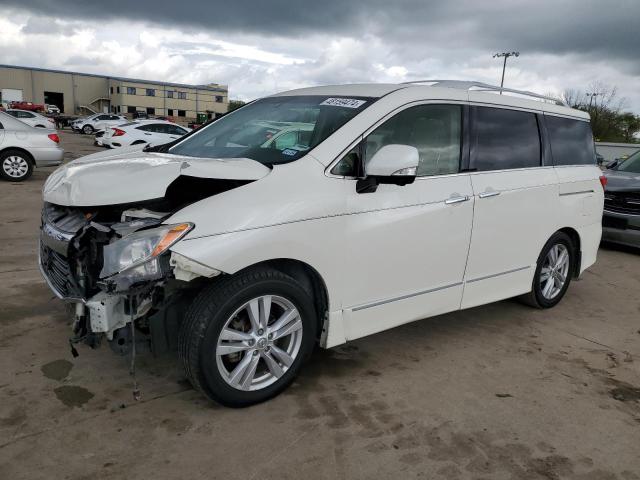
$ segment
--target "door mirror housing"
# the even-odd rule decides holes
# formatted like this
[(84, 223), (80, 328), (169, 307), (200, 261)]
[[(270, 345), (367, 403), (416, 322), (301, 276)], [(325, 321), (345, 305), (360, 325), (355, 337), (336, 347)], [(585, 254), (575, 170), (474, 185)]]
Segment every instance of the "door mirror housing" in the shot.
[(377, 151), (366, 165), (366, 175), (376, 177), (411, 177), (415, 178), (419, 161), (419, 152), (415, 147), (407, 145), (395, 144), (390, 144), (384, 146)]
[(401, 144), (390, 144), (384, 146), (377, 151), (365, 166), (365, 178), (358, 181), (356, 188), (358, 193), (370, 193), (376, 190), (378, 184), (385, 184), (406, 185), (412, 183), (416, 177), (419, 160), (419, 152), (415, 147)]

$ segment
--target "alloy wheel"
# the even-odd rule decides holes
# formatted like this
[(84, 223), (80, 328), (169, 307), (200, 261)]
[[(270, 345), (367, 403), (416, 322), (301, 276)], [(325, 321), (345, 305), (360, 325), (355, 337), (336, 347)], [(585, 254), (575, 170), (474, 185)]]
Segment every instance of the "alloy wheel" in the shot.
[(546, 256), (540, 272), (540, 285), (542, 294), (547, 300), (551, 300), (557, 296), (562, 290), (567, 280), (570, 264), (570, 256), (568, 248), (563, 244), (559, 243), (552, 246)]
[(24, 177), (28, 173), (29, 167), (28, 161), (24, 158), (16, 155), (12, 155), (5, 158), (3, 162), (2, 167), (5, 173), (9, 176), (13, 178), (18, 179)]
[(249, 391), (260, 390), (274, 383), (283, 376), (295, 361), (302, 345), (303, 325), (299, 312), (292, 302), (283, 297), (264, 295), (248, 301), (235, 311), (226, 321), (219, 335), (215, 354), (217, 367), (223, 379), (231, 386), (239, 390)]

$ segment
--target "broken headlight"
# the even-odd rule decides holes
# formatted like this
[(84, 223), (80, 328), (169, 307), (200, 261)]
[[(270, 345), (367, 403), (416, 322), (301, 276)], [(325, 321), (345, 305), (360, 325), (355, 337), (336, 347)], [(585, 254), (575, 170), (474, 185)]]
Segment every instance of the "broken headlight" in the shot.
[(100, 274), (100, 278), (106, 278), (118, 274), (125, 273), (136, 280), (140, 280), (150, 277), (156, 277), (161, 272), (158, 257), (188, 233), (194, 226), (191, 222), (173, 225), (165, 225), (155, 228), (134, 232), (104, 247), (103, 256), (103, 267)]

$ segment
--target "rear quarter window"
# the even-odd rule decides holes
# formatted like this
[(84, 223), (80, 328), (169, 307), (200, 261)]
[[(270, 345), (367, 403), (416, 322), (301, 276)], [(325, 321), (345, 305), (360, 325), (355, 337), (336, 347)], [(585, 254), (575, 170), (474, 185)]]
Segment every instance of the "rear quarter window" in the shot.
[(551, 148), (554, 165), (575, 165), (596, 164), (594, 141), (590, 125), (588, 122), (574, 119), (545, 115), (545, 120)]

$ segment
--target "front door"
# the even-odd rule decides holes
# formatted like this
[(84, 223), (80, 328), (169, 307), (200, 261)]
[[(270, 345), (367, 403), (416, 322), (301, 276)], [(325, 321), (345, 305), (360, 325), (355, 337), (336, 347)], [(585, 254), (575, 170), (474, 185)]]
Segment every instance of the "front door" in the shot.
[(471, 107), (472, 143), (470, 165), (476, 170), (471, 176), (475, 198), (475, 208), (472, 237), (465, 281), (463, 308), (469, 307), (511, 297), (529, 291), (538, 256), (542, 247), (554, 229), (554, 207), (557, 197), (557, 178), (552, 166), (544, 166), (538, 114), (530, 112), (489, 107)]
[[(402, 144), (416, 147), (421, 155), (415, 183), (402, 186), (381, 184), (374, 193), (357, 193), (354, 185), (347, 202), (349, 215), (346, 221), (346, 249), (344, 305), (345, 333), (347, 341), (428, 316), (459, 309), (462, 293), (462, 285), (470, 239), (473, 211), (473, 193), (469, 173), (460, 173), (462, 145), (463, 105), (426, 104), (406, 108), (381, 124), (366, 136), (358, 152), (364, 155), (365, 163), (384, 145)], [(353, 159), (353, 151), (345, 160)]]

